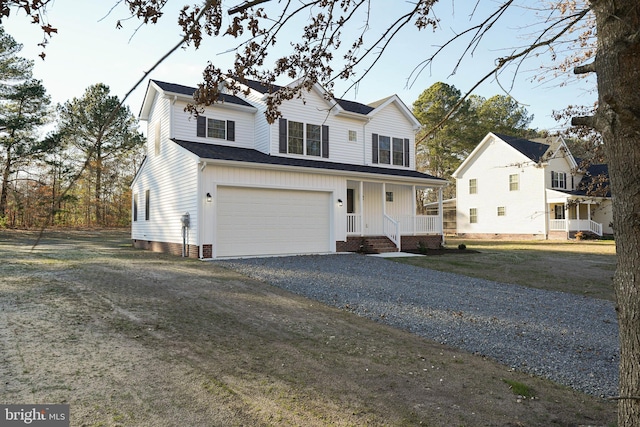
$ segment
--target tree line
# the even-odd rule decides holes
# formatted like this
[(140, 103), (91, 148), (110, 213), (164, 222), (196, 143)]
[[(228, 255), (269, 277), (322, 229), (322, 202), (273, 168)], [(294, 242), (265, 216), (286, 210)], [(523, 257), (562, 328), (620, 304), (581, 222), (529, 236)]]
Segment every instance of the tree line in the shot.
[(129, 184), (142, 158), (143, 135), (138, 131), (138, 122), (127, 107), (121, 106), (118, 97), (110, 94), (109, 87), (101, 83), (90, 86), (80, 98), (74, 98), (54, 107), (42, 81), (32, 78), (33, 62), (19, 56), (22, 46), (0, 26), (0, 169), (2, 178), (0, 185), (0, 227), (24, 228), (48, 226), (93, 227), (125, 226), (129, 224), (131, 199)]

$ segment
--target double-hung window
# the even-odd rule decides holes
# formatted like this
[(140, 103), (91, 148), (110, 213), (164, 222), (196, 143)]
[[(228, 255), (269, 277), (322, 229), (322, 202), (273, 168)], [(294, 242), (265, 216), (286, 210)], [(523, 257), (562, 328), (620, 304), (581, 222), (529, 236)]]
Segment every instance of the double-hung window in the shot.
[(376, 134), (372, 134), (372, 163), (379, 164), (410, 167), (409, 139), (406, 139)]
[(319, 125), (315, 124), (298, 122), (285, 119), (279, 119), (279, 152), (282, 153), (329, 158), (329, 127), (325, 125)]
[(197, 136), (202, 137), (220, 139), (231, 141), (235, 141), (235, 121), (210, 118), (203, 116), (197, 116)]
[(551, 173), (552, 179), (552, 188), (566, 189), (567, 188), (566, 183), (567, 183), (566, 178), (566, 173), (564, 172), (556, 172), (552, 171)]
[(509, 175), (509, 190), (512, 191), (518, 191), (519, 189), (519, 175), (517, 174), (513, 174)]
[(472, 223), (477, 223), (478, 221), (478, 213), (477, 208), (470, 208), (469, 211), (469, 222)]
[(469, 179), (469, 194), (477, 194), (477, 179)]
[(306, 124), (306, 154), (312, 156), (321, 156), (321, 126), (312, 124)]

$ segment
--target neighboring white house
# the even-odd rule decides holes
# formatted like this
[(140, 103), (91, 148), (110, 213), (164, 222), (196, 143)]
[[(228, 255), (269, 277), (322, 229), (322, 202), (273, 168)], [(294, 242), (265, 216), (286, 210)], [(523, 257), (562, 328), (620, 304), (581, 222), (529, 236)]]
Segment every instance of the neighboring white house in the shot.
[(562, 139), (558, 138), (550, 143), (536, 142), (499, 134), (489, 133), (478, 145), (453, 174), (457, 185), (457, 235), (484, 238), (569, 238), (579, 231), (596, 235), (612, 234), (612, 214), (610, 194), (598, 194), (588, 189), (590, 183), (596, 183), (601, 175), (608, 179), (606, 165), (594, 165), (583, 171)]
[(279, 109), (283, 117), (271, 125), (267, 122), (264, 113), (270, 90), (256, 82), (247, 82), (248, 95), (224, 93), (221, 101), (207, 108), (196, 118), (185, 111), (185, 106), (192, 101), (196, 88), (150, 80), (139, 118), (147, 123), (147, 155), (132, 184), (132, 240), (136, 247), (168, 252), (204, 259), (285, 254), (327, 253), (360, 250), (370, 236), (387, 236), (393, 249), (414, 248), (421, 242), (428, 246), (440, 246), (442, 239), (442, 209), (435, 215), (416, 215), (416, 192), (427, 190), (440, 194), (447, 181), (415, 171), (415, 133), (420, 124), (402, 101), (394, 95), (369, 105), (327, 97), (322, 87), (317, 85), (301, 99), (286, 100)]

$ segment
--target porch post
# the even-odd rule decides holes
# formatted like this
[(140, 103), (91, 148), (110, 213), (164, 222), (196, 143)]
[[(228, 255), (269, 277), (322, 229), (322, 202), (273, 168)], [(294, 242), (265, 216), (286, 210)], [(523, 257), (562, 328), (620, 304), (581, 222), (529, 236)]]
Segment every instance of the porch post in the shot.
[(591, 203), (589, 203), (587, 204), (588, 208), (588, 212), (587, 210), (588, 216), (588, 220), (591, 221)]
[(416, 197), (417, 199), (416, 187), (414, 184), (412, 187), (413, 200), (412, 204), (413, 230), (413, 234), (415, 237), (416, 233), (416, 218), (417, 214)]
[(565, 230), (567, 234), (567, 239), (569, 236), (569, 221), (570, 213), (568, 210), (568, 206), (566, 200), (566, 198), (563, 204), (563, 208), (565, 213)]
[(359, 202), (360, 224), (360, 231), (361, 229), (360, 237), (364, 236), (364, 217), (363, 202), (364, 198), (363, 191), (364, 186), (363, 185), (363, 181), (359, 181)]
[(439, 186), (438, 195), (438, 207), (439, 217), (440, 227), (442, 242), (443, 246), (445, 244), (444, 231), (443, 210), (443, 188)]
[(386, 214), (386, 182), (383, 182), (382, 187), (382, 206), (383, 218)]

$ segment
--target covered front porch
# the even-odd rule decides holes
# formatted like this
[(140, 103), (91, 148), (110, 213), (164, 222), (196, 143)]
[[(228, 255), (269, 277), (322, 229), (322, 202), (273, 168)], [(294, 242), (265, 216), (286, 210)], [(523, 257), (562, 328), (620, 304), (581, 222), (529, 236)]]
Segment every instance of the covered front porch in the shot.
[[(403, 237), (407, 241), (419, 241), (414, 237), (423, 236), (438, 236), (441, 242), (443, 231), (442, 187), (434, 187), (393, 183), (349, 180), (347, 183), (346, 224), (347, 237), (386, 236), (399, 251), (403, 246)], [(431, 192), (437, 196), (438, 205), (437, 214), (418, 214), (418, 192)], [(414, 238), (408, 239), (409, 235)]]
[(603, 237), (603, 224), (594, 220), (596, 211), (602, 202), (596, 198), (588, 198), (567, 194), (552, 190), (548, 190), (547, 198), (549, 217), (549, 232), (565, 232), (568, 238), (578, 232), (587, 233), (600, 237)]

